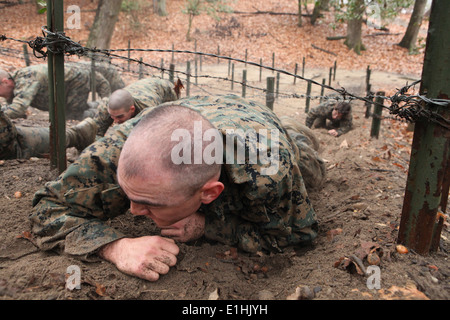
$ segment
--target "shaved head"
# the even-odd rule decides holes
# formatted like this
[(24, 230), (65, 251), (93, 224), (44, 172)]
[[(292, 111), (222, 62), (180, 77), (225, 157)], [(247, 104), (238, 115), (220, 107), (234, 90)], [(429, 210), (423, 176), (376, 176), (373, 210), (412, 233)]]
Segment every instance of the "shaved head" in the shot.
[(8, 79), (10, 78), (10, 74), (4, 70), (0, 68), (0, 80), (5, 79), (5, 78)]
[[(172, 141), (172, 135), (176, 129), (184, 129), (194, 138), (194, 123), (201, 123), (203, 133), (209, 129), (215, 129), (213, 125), (199, 113), (189, 108), (177, 105), (163, 105), (153, 109), (143, 117), (133, 130), (123, 147), (120, 158), (118, 171), (121, 176), (129, 178), (140, 177), (151, 179), (156, 176), (163, 177), (173, 192), (184, 193), (188, 197), (200, 189), (206, 182), (215, 177), (219, 178), (221, 165), (216, 163), (207, 164), (202, 160), (200, 164), (194, 162), (175, 164), (172, 158), (172, 152), (179, 141)], [(190, 146), (192, 158), (194, 153), (194, 142), (192, 138)], [(202, 149), (206, 148), (204, 143)]]
[(129, 111), (130, 107), (134, 105), (134, 100), (130, 93), (124, 89), (120, 89), (115, 91), (110, 95), (108, 108), (111, 110), (115, 111), (120, 110)]

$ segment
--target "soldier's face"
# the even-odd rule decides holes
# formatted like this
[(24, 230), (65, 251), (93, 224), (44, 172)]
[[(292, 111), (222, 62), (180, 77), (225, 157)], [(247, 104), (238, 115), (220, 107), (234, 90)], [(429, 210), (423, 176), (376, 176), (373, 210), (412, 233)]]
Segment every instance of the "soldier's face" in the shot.
[(124, 110), (126, 109), (112, 110), (108, 108), (108, 112), (113, 120), (115, 124), (120, 124), (132, 118), (134, 114), (135, 110), (135, 107), (133, 106), (131, 107), (130, 107), (128, 111)]
[(167, 227), (197, 212), (202, 202), (200, 191), (190, 197), (174, 193), (171, 189), (171, 185), (167, 181), (162, 174), (154, 176), (151, 180), (138, 177), (129, 178), (122, 175), (120, 169), (118, 175), (119, 183), (122, 189), (126, 194), (130, 201), (130, 212), (135, 215), (146, 216), (150, 218), (160, 227)]
[(343, 114), (338, 111), (337, 109), (333, 109), (332, 114), (332, 118), (335, 120), (340, 120), (342, 118)]
[(0, 97), (5, 97), (3, 98), (9, 99), (11, 96), (13, 92), (14, 88), (14, 82), (12, 79), (4, 78), (0, 80)]

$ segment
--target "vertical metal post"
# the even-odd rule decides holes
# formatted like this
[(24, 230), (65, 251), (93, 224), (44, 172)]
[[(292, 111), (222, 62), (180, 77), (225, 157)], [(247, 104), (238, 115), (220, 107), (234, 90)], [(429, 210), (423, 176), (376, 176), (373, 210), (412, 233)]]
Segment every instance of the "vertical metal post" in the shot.
[(242, 88), (242, 97), (245, 98), (246, 96), (246, 91), (247, 75), (247, 71), (245, 68), (243, 71)]
[(379, 134), (381, 123), (381, 118), (383, 109), (381, 105), (383, 104), (384, 100), (382, 97), (385, 96), (385, 92), (377, 92), (377, 97), (375, 100), (376, 104), (374, 106), (374, 111), (372, 117), (373, 117), (372, 121), (371, 130), (370, 136), (378, 139), (379, 138)]
[(266, 102), (266, 106), (271, 110), (273, 110), (274, 104), (274, 96), (275, 82), (275, 78), (273, 77), (267, 77), (267, 85)]
[(235, 66), (233, 62), (232, 64), (231, 79), (231, 90), (235, 89), (234, 88), (234, 72), (235, 72), (234, 70)]
[[(49, 92), (49, 107), (50, 129), (50, 154), (51, 166), (57, 168), (60, 173), (66, 169), (66, 144), (65, 121), (65, 99), (64, 66), (64, 53), (54, 53), (48, 52), (48, 70)], [(47, 0), (47, 25), (50, 32), (63, 32), (64, 28), (64, 15), (63, 0)]]
[(191, 70), (190, 61), (187, 61), (186, 72), (186, 78), (187, 76), (186, 83), (186, 96), (189, 97), (190, 97), (190, 84)]
[(295, 63), (295, 69), (294, 74), (295, 76), (293, 80), (293, 83), (295, 86), (296, 82), (296, 77), (297, 79), (296, 75), (297, 76), (298, 65), (299, 64)]
[(320, 103), (322, 103), (324, 94), (324, 86), (326, 82), (326, 80), (324, 77), (322, 80), (322, 84), (320, 94)]
[(139, 62), (139, 79), (143, 79), (144, 75), (142, 74), (144, 74), (143, 67), (143, 59), (144, 58), (140, 57)]
[(169, 71), (169, 81), (172, 81), (170, 82), (175, 83), (174, 78), (175, 66), (172, 62), (172, 64), (170, 64)]
[(23, 44), (23, 50), (24, 58), (26, 65), (26, 66), (30, 66), (31, 63), (30, 62), (29, 54), (28, 53), (27, 44)]
[[(440, 229), (435, 225), (443, 222), (438, 210), (442, 197), (449, 197), (443, 193), (445, 182), (449, 177), (445, 175), (449, 155), (450, 131), (440, 125), (422, 118), (415, 123), (415, 127), (412, 145), (410, 163), (400, 224), (398, 242), (414, 250), (419, 254), (426, 255), (437, 247), (440, 237)], [(448, 33), (450, 26), (450, 19), (447, 18), (450, 11), (450, 0), (434, 0), (432, 3), (423, 69), (420, 93), (430, 98), (449, 99), (450, 93), (450, 40)], [(429, 104), (423, 106), (428, 110), (436, 113), (448, 120), (450, 119), (450, 109), (448, 105), (443, 107)]]
[(305, 109), (305, 113), (308, 113), (309, 111), (311, 96), (310, 97), (311, 93), (312, 84), (310, 80), (308, 80), (307, 85), (306, 100)]
[(95, 58), (93, 54), (91, 57), (91, 89), (92, 101), (96, 101), (96, 77), (95, 62)]

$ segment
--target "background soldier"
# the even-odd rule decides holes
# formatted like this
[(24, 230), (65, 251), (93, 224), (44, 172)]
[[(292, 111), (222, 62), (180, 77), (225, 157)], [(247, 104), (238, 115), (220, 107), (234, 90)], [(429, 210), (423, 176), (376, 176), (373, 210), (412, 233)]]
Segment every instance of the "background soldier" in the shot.
[(351, 112), (351, 104), (344, 102), (338, 103), (333, 101), (329, 101), (319, 105), (316, 107), (311, 109), (308, 114), (305, 122), (306, 126), (310, 128), (314, 127), (319, 129), (320, 127), (329, 129), (328, 133), (333, 136), (337, 137), (345, 133), (346, 133), (352, 129), (352, 122), (353, 118)]
[[(0, 96), (7, 100), (8, 105), (1, 108), (10, 119), (20, 118), (26, 117), (27, 108), (31, 106), (40, 110), (49, 111), (48, 69), (47, 64), (40, 64), (27, 67), (19, 70), (12, 76), (0, 68)], [(88, 99), (91, 88), (91, 71), (85, 68), (71, 64), (66, 64), (65, 69), (66, 119), (80, 120), (85, 117), (83, 114), (85, 110), (89, 109)], [(96, 90), (101, 97), (108, 97), (111, 93), (109, 83), (99, 72), (96, 72)]]
[(109, 98), (105, 98), (99, 101), (98, 112), (94, 119), (97, 123), (98, 129), (97, 136), (104, 136), (109, 127), (114, 123), (120, 124), (140, 113), (143, 110), (150, 107), (154, 107), (165, 102), (177, 100), (179, 96), (174, 89), (174, 84), (168, 80), (150, 77), (135, 82), (120, 90), (114, 91)]

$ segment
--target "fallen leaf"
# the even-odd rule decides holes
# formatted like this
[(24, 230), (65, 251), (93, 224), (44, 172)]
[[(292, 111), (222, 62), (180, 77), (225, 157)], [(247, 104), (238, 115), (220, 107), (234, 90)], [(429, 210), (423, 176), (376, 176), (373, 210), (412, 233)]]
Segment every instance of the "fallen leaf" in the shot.
[(404, 288), (396, 286), (391, 286), (388, 290), (383, 289), (379, 291), (381, 299), (392, 300), (429, 300), (429, 298), (422, 292), (418, 290), (414, 284), (409, 284)]
[(396, 247), (396, 251), (401, 254), (405, 254), (409, 252), (409, 251), (405, 246), (401, 245), (397, 245)]
[(219, 291), (217, 287), (214, 291), (209, 294), (208, 300), (218, 300), (219, 298)]
[(340, 228), (336, 228), (336, 229), (329, 230), (326, 234), (327, 235), (327, 239), (330, 241), (334, 239), (334, 237), (342, 233), (343, 231), (344, 230)]
[(106, 289), (103, 285), (96, 283), (96, 288), (95, 292), (99, 295), (103, 297), (106, 296)]
[(32, 234), (30, 233), (32, 232), (27, 231), (23, 231), (21, 235), (16, 236), (16, 238), (23, 238), (28, 240), (32, 240), (33, 238)]

